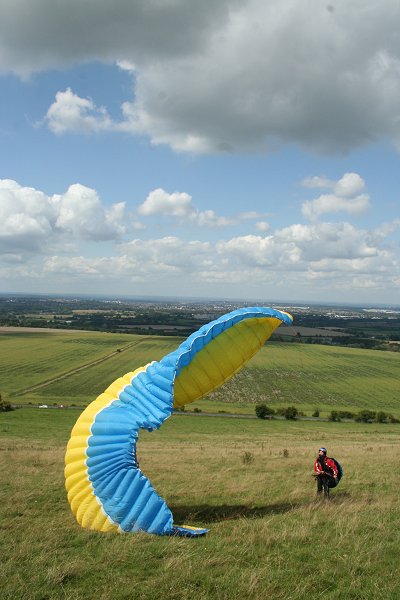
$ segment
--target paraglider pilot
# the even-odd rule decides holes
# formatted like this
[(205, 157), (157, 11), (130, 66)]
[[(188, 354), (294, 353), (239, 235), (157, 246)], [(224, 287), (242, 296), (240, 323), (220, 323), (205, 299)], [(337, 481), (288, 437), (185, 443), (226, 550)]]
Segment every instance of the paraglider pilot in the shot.
[(324, 446), (319, 449), (318, 455), (314, 463), (314, 473), (316, 477), (317, 483), (317, 492), (318, 494), (322, 493), (323, 489), (324, 480), (325, 478), (328, 487), (331, 488), (336, 487), (338, 483), (338, 469), (335, 461), (327, 456), (327, 450)]

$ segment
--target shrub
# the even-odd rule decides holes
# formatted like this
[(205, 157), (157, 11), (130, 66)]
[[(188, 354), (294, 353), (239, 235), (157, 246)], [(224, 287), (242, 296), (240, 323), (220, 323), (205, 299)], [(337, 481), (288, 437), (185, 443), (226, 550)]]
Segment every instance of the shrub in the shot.
[(272, 416), (275, 412), (274, 410), (263, 403), (264, 404), (260, 404), (256, 405), (255, 410), (256, 416), (261, 419), (266, 419)]
[(285, 416), (286, 408), (280, 408), (276, 409), (276, 414), (281, 416)]
[(396, 423), (400, 423), (400, 420), (392, 415), (390, 413), (388, 416), (389, 422), (394, 424)]
[(298, 415), (298, 411), (296, 407), (292, 406), (286, 408), (284, 413), (284, 417), (289, 420), (296, 420), (296, 419)]
[(2, 398), (1, 393), (0, 396), (0, 412), (6, 412), (13, 411), (14, 409), (10, 402), (7, 401)]
[(383, 411), (378, 411), (376, 414), (376, 422), (381, 423), (387, 423), (389, 415)]
[(370, 423), (373, 422), (376, 418), (376, 412), (374, 411), (366, 410), (362, 410), (356, 415), (355, 420), (358, 422)]
[(354, 419), (355, 415), (353, 412), (344, 410), (345, 411), (341, 410), (343, 411), (338, 411), (339, 420), (340, 419)]
[(335, 411), (331, 411), (330, 415), (329, 416), (329, 421), (336, 422), (341, 421), (338, 411), (333, 410)]
[(312, 412), (312, 417), (316, 418), (320, 417), (320, 413), (319, 409), (315, 409), (313, 413)]

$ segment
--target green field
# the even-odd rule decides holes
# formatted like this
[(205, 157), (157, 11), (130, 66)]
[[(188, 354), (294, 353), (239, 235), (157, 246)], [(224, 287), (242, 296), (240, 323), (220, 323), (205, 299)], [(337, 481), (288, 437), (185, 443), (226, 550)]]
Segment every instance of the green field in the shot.
[[(254, 414), (254, 405), (263, 401), (275, 408), (295, 405), (309, 415), (318, 407), (325, 417), (333, 409), (345, 409), (357, 411), (363, 408), (388, 411), (400, 417), (400, 353), (317, 345), (274, 342), (269, 341), (241, 372), (207, 398), (196, 402), (195, 406), (204, 411), (221, 411)], [(55, 331), (51, 333), (38, 331), (5, 334), (0, 332), (0, 393), (14, 403), (24, 403), (85, 406), (120, 376), (153, 360), (158, 360), (177, 347), (180, 342), (177, 338), (129, 335), (94, 332)], [(47, 382), (44, 387), (26, 390)]]
[[(138, 442), (141, 467), (174, 512), (176, 522), (211, 528), (205, 539), (164, 538), (143, 534), (100, 534), (83, 530), (76, 523), (67, 503), (63, 480), (63, 457), (70, 432), (79, 410), (40, 410), (28, 408), (0, 414), (0, 518), (2, 568), (0, 572), (0, 598), (6, 600), (100, 599), (165, 600), (213, 599), (222, 600), (264, 599), (397, 600), (400, 596), (400, 579), (396, 576), (400, 559), (400, 521), (398, 485), (399, 430), (397, 425), (314, 422), (263, 421), (254, 419), (175, 415), (154, 433), (143, 432)], [(311, 471), (316, 451), (322, 443), (341, 461), (346, 474), (329, 503), (317, 501)]]

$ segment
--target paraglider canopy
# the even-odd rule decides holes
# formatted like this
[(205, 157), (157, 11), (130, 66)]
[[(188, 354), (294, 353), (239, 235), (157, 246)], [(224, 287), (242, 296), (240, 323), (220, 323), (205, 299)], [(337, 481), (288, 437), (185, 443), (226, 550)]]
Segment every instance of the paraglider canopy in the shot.
[(156, 430), (170, 416), (175, 408), (194, 401), (220, 386), (237, 372), (263, 345), (282, 322), (290, 324), (293, 318), (287, 313), (270, 308), (252, 307), (233, 311), (202, 327), (194, 333), (174, 351), (158, 362), (153, 362), (121, 377), (112, 383), (107, 390), (88, 406), (78, 419), (72, 431), (65, 458), (65, 476), (69, 502), (78, 522), (84, 527), (100, 531), (136, 532), (140, 530), (161, 535), (181, 535), (190, 536), (203, 535), (207, 530), (185, 526), (179, 527), (173, 524), (173, 516), (165, 501), (156, 493), (150, 482), (141, 471), (135, 457), (139, 429)]

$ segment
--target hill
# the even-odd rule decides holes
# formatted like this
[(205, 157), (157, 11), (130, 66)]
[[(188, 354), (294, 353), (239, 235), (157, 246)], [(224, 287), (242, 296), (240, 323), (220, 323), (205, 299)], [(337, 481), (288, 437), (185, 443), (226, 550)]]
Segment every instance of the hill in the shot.
[[(265, 402), (275, 408), (292, 404), (309, 415), (317, 408), (327, 415), (332, 409), (357, 411), (361, 409), (382, 410), (399, 415), (400, 354), (381, 351), (310, 344), (275, 342), (269, 341), (241, 372), (221, 388), (195, 404), (199, 410), (236, 412), (254, 414), (254, 404)], [(178, 346), (180, 339), (167, 337), (60, 330), (4, 331), (0, 332), (0, 393), (14, 403), (28, 403), (54, 405), (87, 405), (116, 378), (153, 360), (158, 360)]]

